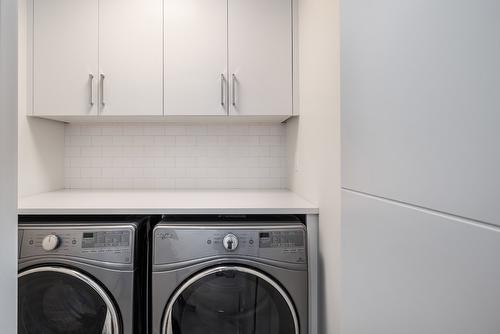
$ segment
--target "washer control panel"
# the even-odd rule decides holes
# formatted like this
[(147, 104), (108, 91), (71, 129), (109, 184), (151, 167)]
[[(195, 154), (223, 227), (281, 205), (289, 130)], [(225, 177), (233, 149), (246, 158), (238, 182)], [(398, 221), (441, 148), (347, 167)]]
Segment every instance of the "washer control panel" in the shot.
[(23, 228), (22, 238), (20, 248), (20, 258), (24, 258), (40, 256), (64, 256), (81, 258), (106, 262), (128, 264), (132, 263), (133, 253), (132, 249), (133, 245), (133, 234), (134, 230), (130, 228), (121, 228), (115, 229), (97, 228), (93, 229), (83, 228), (79, 228), (57, 229), (59, 228)]
[(217, 227), (197, 225), (192, 226), (158, 225), (154, 231), (154, 264), (169, 264), (217, 256), (238, 256), (250, 258), (259, 258), (288, 263), (301, 264), (307, 263), (306, 248), (306, 228), (301, 224), (295, 224), (265, 227), (261, 226), (244, 227), (236, 226), (223, 226)]

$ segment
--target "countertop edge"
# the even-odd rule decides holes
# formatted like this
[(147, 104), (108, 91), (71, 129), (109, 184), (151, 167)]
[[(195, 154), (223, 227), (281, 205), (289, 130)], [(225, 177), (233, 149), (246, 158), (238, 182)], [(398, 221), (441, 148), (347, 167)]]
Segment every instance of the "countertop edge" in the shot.
[(109, 215), (132, 214), (136, 215), (142, 214), (146, 215), (169, 214), (319, 214), (319, 209), (313, 208), (265, 208), (267, 209), (255, 208), (227, 209), (209, 209), (205, 208), (175, 209), (122, 209), (116, 208), (96, 209), (92, 208), (86, 209), (65, 209), (19, 208), (17, 211), (18, 215), (93, 215), (98, 214)]
[(58, 190), (19, 198), (17, 214), (22, 215), (82, 215), (151, 214), (319, 214), (319, 208), (292, 191), (223, 191), (219, 190), (211, 191), (184, 191), (180, 192), (172, 191), (91, 191), (79, 191)]

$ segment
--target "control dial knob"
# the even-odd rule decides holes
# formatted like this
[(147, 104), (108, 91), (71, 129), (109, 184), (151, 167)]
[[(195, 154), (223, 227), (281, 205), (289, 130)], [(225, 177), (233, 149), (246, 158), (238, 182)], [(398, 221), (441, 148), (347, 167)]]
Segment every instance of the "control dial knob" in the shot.
[(226, 250), (231, 251), (235, 251), (238, 246), (238, 238), (233, 234), (227, 234), (223, 239), (223, 245)]
[(60, 238), (56, 235), (52, 234), (45, 236), (42, 242), (42, 248), (46, 251), (50, 251), (55, 249), (59, 246), (60, 242)]

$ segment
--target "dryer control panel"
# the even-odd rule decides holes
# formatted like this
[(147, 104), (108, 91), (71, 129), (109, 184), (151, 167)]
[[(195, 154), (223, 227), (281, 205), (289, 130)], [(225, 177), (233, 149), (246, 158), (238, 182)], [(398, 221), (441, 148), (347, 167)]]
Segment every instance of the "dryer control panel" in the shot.
[(19, 228), (23, 231), (20, 240), (20, 251), (19, 258), (25, 258), (41, 256), (60, 256), (93, 260), (104, 262), (126, 264), (131, 264), (133, 259), (133, 241), (134, 229), (130, 227), (108, 228), (94, 227), (96, 228), (88, 228), (68, 227), (66, 228), (36, 227)]
[(198, 225), (194, 226), (158, 225), (154, 231), (154, 265), (171, 264), (220, 256), (249, 258), (255, 260), (262, 259), (293, 264), (307, 264), (306, 243), (306, 230), (304, 225), (295, 223), (290, 225), (262, 226), (223, 226)]

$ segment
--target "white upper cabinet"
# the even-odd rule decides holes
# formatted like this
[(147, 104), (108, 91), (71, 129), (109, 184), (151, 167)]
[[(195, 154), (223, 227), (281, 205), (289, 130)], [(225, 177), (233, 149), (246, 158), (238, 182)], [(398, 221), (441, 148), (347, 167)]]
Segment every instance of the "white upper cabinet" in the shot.
[(100, 112), (101, 116), (112, 115), (135, 115), (142, 116), (163, 114), (163, 29), (162, 0), (99, 0), (99, 48)]
[(227, 115), (227, 0), (165, 0), (165, 115)]
[(128, 116), (252, 116), (259, 120), (281, 121), (292, 115), (292, 0), (72, 0), (29, 0), (34, 2), (33, 65), (34, 115), (65, 121), (89, 120), (85, 116), (98, 116), (101, 120), (111, 116), (129, 120)]
[(98, 0), (38, 0), (34, 1), (33, 36), (33, 114), (38, 116), (51, 115), (97, 115), (98, 40)]
[(292, 115), (292, 2), (288, 0), (229, 0), (228, 5), (228, 29), (230, 89), (230, 115)]

